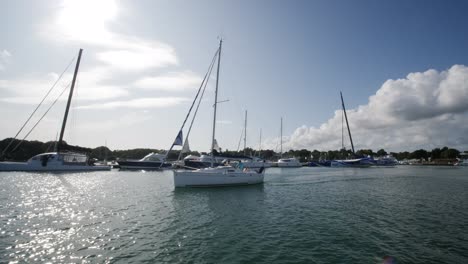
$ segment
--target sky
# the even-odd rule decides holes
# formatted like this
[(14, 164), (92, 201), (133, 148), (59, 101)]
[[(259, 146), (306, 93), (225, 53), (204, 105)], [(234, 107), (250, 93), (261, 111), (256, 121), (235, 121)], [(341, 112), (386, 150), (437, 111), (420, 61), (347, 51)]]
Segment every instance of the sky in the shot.
[[(325, 150), (342, 148), (342, 118), (340, 90), (344, 97), (355, 148), (394, 151), (427, 149), (446, 146), (468, 151), (468, 15), (468, 3), (464, 1), (415, 0), (411, 1), (337, 1), (259, 1), (178, 1), (128, 1), (121, 0), (39, 1), (7, 0), (1, 2), (0, 15), (0, 138), (13, 137), (62, 73), (57, 85), (19, 136), (23, 138), (71, 80), (79, 48), (84, 49), (64, 140), (70, 144), (88, 147), (107, 146), (112, 149), (147, 148), (167, 149), (173, 143), (222, 37), (223, 41), (220, 72), (218, 101), (230, 100), (218, 105), (216, 139), (222, 149), (238, 150), (244, 123), (244, 114), (247, 109), (247, 147), (280, 150), (280, 121), (283, 117), (283, 150), (294, 149)], [(189, 139), (191, 150), (206, 151), (210, 148), (216, 75), (212, 74)], [(67, 96), (65, 92), (26, 139), (44, 141), (55, 140), (60, 129)], [(345, 137), (344, 146), (350, 148), (349, 138)]]

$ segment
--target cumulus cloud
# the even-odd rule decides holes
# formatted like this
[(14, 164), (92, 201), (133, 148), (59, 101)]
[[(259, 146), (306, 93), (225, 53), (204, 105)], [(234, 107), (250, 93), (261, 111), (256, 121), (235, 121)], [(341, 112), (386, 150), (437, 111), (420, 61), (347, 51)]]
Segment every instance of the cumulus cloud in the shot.
[[(409, 73), (405, 78), (394, 80), (387, 80), (374, 95), (370, 96), (369, 103), (347, 111), (354, 142), (356, 149), (367, 148), (376, 150), (380, 148), (396, 151), (423, 148), (430, 149), (436, 147), (449, 146), (468, 150), (468, 103), (468, 67), (461, 65), (454, 65), (449, 69), (441, 72), (432, 69), (424, 72)], [(300, 149), (302, 148), (324, 150), (341, 148), (341, 136), (342, 110), (336, 110), (333, 117), (319, 127), (312, 127), (302, 126), (296, 129), (293, 134), (282, 139), (286, 148)], [(276, 146), (278, 139), (271, 139), (269, 143), (270, 147)], [(345, 144), (350, 149), (349, 138)], [(337, 94), (337, 105), (339, 105), (339, 94)]]
[(0, 51), (0, 71), (1, 71), (5, 70), (6, 64), (7, 63), (8, 63), (10, 57), (12, 56), (10, 52), (9, 51), (4, 49)]
[(106, 103), (94, 104), (77, 107), (77, 108), (82, 109), (105, 109), (126, 108), (135, 108), (139, 109), (168, 107), (180, 104), (187, 101), (191, 100), (187, 98), (175, 97), (163, 97), (161, 98), (145, 98), (135, 99), (124, 101), (115, 101)]

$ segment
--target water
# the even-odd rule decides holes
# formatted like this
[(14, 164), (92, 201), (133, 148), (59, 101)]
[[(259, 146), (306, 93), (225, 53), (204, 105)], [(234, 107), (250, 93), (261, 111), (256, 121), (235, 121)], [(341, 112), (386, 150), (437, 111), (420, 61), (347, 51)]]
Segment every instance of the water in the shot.
[(393, 256), (400, 263), (468, 263), (468, 168), (444, 167), (419, 167), (406, 166), (394, 168), (341, 169), (324, 168), (268, 169), (264, 185), (243, 187), (173, 190), (172, 172), (123, 172), (119, 171), (66, 174), (0, 173), (0, 262), (149, 263), (382, 263), (382, 258), (387, 255)]

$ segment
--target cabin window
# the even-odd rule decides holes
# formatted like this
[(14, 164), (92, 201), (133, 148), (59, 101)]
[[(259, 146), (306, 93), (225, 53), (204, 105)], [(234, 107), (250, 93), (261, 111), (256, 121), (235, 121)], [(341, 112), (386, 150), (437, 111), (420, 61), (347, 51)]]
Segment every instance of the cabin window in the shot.
[(63, 160), (64, 162), (77, 163), (82, 163), (86, 162), (87, 158), (85, 155), (63, 155)]

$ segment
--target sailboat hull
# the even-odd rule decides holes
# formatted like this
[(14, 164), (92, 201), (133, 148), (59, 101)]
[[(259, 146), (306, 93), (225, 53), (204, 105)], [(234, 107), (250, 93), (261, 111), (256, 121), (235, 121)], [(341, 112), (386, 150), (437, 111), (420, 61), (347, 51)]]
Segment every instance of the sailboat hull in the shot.
[(203, 169), (192, 171), (182, 171), (178, 170), (174, 171), (174, 187), (208, 187), (229, 186), (248, 185), (259, 184), (263, 183), (264, 179), (264, 172), (259, 173), (259, 172), (253, 170), (250, 172), (245, 172), (237, 170), (225, 169), (221, 169), (217, 168), (211, 168)]
[(330, 166), (333, 167), (355, 167), (364, 168), (371, 167), (373, 164), (371, 160), (367, 158), (360, 158), (362, 159), (344, 160), (332, 160)]
[(147, 162), (141, 161), (118, 161), (118, 163), (120, 167), (120, 169), (125, 170), (156, 170), (164, 168), (171, 168), (173, 164), (165, 162), (161, 164), (161, 162), (157, 162), (145, 161)]
[(45, 153), (39, 154), (33, 157), (26, 162), (0, 162), (0, 171), (19, 171), (42, 172), (62, 172), (91, 171), (107, 171), (111, 170), (111, 166), (101, 166), (89, 165), (88, 162), (87, 156), (79, 153), (60, 153), (53, 152), (49, 153)]
[(0, 162), (0, 171), (17, 171), (40, 172), (68, 172), (91, 171), (107, 171), (111, 170), (111, 166), (101, 166), (79, 165), (55, 164), (51, 163), (46, 166), (42, 166), (41, 164), (33, 164), (26, 162)]

